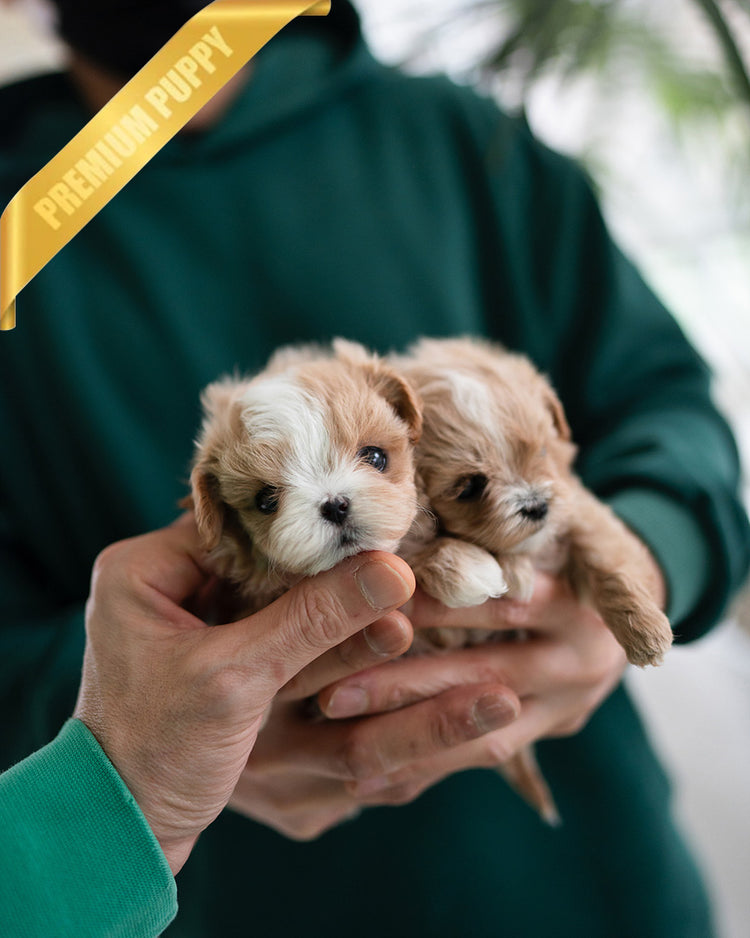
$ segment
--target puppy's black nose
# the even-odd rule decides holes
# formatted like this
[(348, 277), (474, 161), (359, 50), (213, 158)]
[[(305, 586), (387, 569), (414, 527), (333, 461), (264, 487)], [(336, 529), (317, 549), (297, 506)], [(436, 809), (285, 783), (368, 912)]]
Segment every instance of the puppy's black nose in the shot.
[(544, 499), (540, 498), (526, 504), (520, 510), (520, 514), (525, 518), (531, 521), (538, 522), (543, 520), (547, 515), (549, 508), (548, 502)]
[(321, 505), (320, 512), (324, 519), (336, 525), (342, 525), (345, 521), (349, 510), (350, 504), (349, 499), (343, 496), (338, 496), (328, 500)]

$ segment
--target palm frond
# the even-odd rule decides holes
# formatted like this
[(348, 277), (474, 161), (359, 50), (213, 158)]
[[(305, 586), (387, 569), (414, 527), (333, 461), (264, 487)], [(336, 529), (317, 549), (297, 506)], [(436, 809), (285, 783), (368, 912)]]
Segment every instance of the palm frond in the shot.
[[(750, 0), (685, 0), (685, 7), (697, 10), (705, 23), (706, 41), (712, 41), (720, 53), (718, 75), (727, 85), (726, 93), (711, 76), (717, 75), (716, 62), (704, 66), (681, 51), (666, 31), (657, 29), (640, 6), (620, 0), (468, 0), (463, 13), (465, 17), (484, 17), (488, 30), (494, 31), (495, 40), (474, 64), (486, 74), (498, 76), (509, 75), (526, 91), (541, 77), (553, 71), (563, 78), (594, 72), (600, 79), (620, 69), (641, 69), (645, 75), (658, 77), (656, 89), (681, 82), (698, 92), (697, 112), (704, 113), (703, 96), (708, 87), (716, 90), (718, 107), (739, 104), (750, 112), (750, 67), (746, 61), (750, 44)], [(667, 80), (665, 64), (657, 65), (660, 60), (674, 69), (673, 81)], [(679, 98), (673, 92), (665, 95), (665, 105)], [(743, 30), (745, 43), (739, 35)]]
[[(728, 19), (719, 3), (709, 0), (694, 0), (695, 4), (701, 9), (711, 27), (724, 54), (727, 69), (735, 86), (737, 93), (750, 110), (750, 76), (738, 41)], [(744, 2), (741, 7), (750, 14), (750, 3)], [(750, 27), (750, 21), (746, 24)]]

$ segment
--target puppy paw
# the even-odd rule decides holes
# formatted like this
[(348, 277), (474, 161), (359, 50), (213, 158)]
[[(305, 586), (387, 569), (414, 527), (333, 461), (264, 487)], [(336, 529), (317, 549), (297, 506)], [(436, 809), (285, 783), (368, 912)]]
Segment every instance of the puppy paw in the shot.
[(520, 555), (511, 557), (504, 557), (503, 562), (503, 568), (508, 585), (508, 596), (521, 602), (528, 602), (532, 597), (535, 588), (536, 574), (532, 561), (528, 556)]
[(594, 597), (604, 620), (626, 653), (629, 662), (639, 667), (661, 664), (673, 640), (673, 632), (668, 618), (646, 592), (632, 585), (626, 586), (618, 576), (608, 581), (614, 584), (606, 596), (606, 602), (601, 603), (601, 596)]
[(474, 564), (461, 575), (455, 587), (443, 601), (449, 606), (460, 607), (479, 605), (492, 598), (497, 598), (505, 594), (509, 590), (501, 567), (489, 554), (480, 561)]
[(670, 622), (654, 603), (651, 608), (639, 609), (637, 614), (628, 621), (626, 628), (620, 628), (620, 635), (612, 628), (624, 648), (630, 663), (640, 667), (651, 665), (657, 666), (663, 662), (664, 656), (673, 643), (673, 634)]
[(416, 578), (426, 592), (447, 606), (455, 608), (478, 605), (489, 599), (504, 595), (509, 589), (502, 569), (493, 556), (477, 546), (454, 539), (445, 538), (437, 543), (429, 556), (413, 565)]

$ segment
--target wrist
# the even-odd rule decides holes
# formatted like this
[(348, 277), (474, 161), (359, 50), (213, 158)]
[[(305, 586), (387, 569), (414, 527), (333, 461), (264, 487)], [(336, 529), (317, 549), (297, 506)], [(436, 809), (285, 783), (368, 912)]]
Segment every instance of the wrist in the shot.
[(172, 817), (161, 793), (142, 783), (141, 776), (129, 768), (128, 759), (121, 757), (122, 752), (132, 752), (132, 747), (119, 745), (98, 725), (98, 721), (91, 718), (79, 698), (74, 718), (83, 723), (101, 748), (116, 773), (139, 809), (161, 850), (173, 875), (177, 874), (188, 858), (202, 830), (185, 830), (184, 819), (176, 816)]
[[(176, 876), (182, 868), (189, 857), (198, 839), (198, 835), (192, 837), (184, 838), (180, 840), (160, 839), (156, 830), (154, 832), (156, 838), (173, 875)], [(146, 819), (148, 823), (148, 817)]]

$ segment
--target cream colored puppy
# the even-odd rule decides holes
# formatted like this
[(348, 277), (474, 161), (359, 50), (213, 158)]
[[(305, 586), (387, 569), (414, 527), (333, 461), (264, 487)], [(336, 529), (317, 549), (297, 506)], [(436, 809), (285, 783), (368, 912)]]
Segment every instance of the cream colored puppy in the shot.
[[(485, 342), (467, 339), (423, 340), (396, 363), (419, 396), (423, 407), (423, 432), (417, 447), (417, 471), (422, 503), (432, 515), (422, 512), (400, 550), (424, 590), (451, 607), (469, 606), (503, 594), (526, 600), (532, 594), (536, 569), (566, 576), (579, 597), (592, 604), (625, 650), (629, 661), (640, 666), (659, 663), (672, 641), (671, 625), (655, 601), (657, 585), (653, 563), (643, 543), (571, 472), (575, 450), (561, 404), (551, 387), (528, 360)], [(529, 750), (507, 767), (507, 774), (548, 820), (555, 821), (557, 811)], [(487, 641), (491, 632), (444, 629), (428, 631), (428, 640), (439, 647)]]
[(337, 340), (329, 347), (290, 347), (279, 351), (262, 372), (248, 379), (226, 378), (208, 386), (203, 393), (204, 420), (196, 445), (188, 503), (194, 508), (198, 529), (217, 573), (236, 584), (248, 613), (266, 605), (301, 578), (326, 570), (346, 557), (367, 549), (394, 551), (412, 523), (417, 507), (412, 451), (421, 429), (421, 408), (407, 383), (385, 362), (355, 343)]

